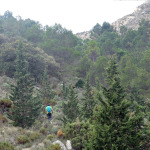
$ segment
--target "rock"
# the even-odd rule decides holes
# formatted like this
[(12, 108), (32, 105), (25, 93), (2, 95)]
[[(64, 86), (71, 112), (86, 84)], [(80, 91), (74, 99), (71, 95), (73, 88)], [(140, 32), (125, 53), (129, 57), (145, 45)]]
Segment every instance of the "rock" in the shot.
[(67, 149), (63, 143), (60, 141), (58, 140), (54, 142), (51, 144), (56, 144), (57, 142), (60, 146), (62, 150), (67, 150)]
[(25, 149), (21, 149), (24, 150), (31, 150), (31, 148), (23, 148)]
[(71, 150), (72, 149), (71, 142), (70, 140), (67, 140), (66, 143), (67, 150)]
[(77, 33), (76, 35), (77, 37), (83, 39), (81, 40), (91, 39), (90, 35), (91, 37), (91, 35), (90, 31), (84, 31), (86, 32)]
[(137, 30), (142, 19), (149, 20), (150, 22), (150, 3), (145, 3), (141, 5), (136, 8), (136, 10), (132, 13), (123, 17), (112, 23), (112, 25), (116, 31), (120, 32), (120, 27), (122, 26), (126, 26), (124, 27), (130, 28), (134, 30)]

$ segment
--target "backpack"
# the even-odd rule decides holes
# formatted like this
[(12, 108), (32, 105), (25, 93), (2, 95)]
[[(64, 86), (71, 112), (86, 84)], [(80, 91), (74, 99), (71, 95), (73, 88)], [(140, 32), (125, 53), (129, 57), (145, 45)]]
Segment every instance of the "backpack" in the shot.
[(47, 108), (47, 113), (51, 113), (51, 108), (52, 107), (48, 106), (47, 106), (46, 110)]

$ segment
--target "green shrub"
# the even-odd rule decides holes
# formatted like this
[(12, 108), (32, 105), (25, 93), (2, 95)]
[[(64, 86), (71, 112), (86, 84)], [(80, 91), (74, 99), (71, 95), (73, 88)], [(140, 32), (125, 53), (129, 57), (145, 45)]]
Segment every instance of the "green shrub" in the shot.
[(30, 138), (29, 136), (30, 140), (32, 140), (33, 141), (40, 138), (42, 135), (41, 133), (37, 132), (33, 132), (30, 134)]
[(46, 150), (62, 150), (59, 144), (57, 143), (55, 144), (51, 144), (50, 147), (46, 148)]
[(33, 126), (35, 130), (39, 130), (41, 126), (42, 126), (40, 121), (39, 120), (35, 120), (34, 124), (33, 125)]
[(80, 79), (76, 82), (75, 86), (78, 88), (83, 88), (84, 84), (84, 81), (81, 79)]
[(18, 137), (17, 140), (19, 144), (23, 144), (31, 142), (30, 141), (29, 137), (26, 135), (22, 135)]
[(48, 134), (47, 133), (47, 129), (43, 127), (40, 128), (40, 133), (42, 133), (44, 135)]
[(48, 135), (46, 139), (51, 140), (56, 136), (53, 134), (49, 134), (51, 135)]
[(7, 142), (1, 142), (0, 145), (0, 150), (14, 150), (14, 146), (12, 145)]
[(65, 128), (66, 137), (69, 139), (71, 139), (71, 142), (73, 149), (83, 149), (86, 143), (88, 143), (88, 142), (91, 137), (90, 133), (92, 129), (92, 127), (90, 123), (88, 122), (80, 122), (79, 121), (72, 123), (68, 123)]

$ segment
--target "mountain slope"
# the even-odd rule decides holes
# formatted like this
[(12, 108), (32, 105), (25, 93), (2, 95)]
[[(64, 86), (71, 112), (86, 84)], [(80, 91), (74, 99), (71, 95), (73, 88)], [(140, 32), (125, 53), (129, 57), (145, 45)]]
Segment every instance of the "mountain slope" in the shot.
[(150, 3), (145, 3), (137, 7), (135, 11), (132, 13), (123, 17), (112, 23), (112, 24), (117, 31), (120, 31), (120, 27), (123, 26), (127, 26), (125, 27), (130, 28), (136, 30), (138, 29), (140, 21), (143, 19), (148, 20), (150, 20)]

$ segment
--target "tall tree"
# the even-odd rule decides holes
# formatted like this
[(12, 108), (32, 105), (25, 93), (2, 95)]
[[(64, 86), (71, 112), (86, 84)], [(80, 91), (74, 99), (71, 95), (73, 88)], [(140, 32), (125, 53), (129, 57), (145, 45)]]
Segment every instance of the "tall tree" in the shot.
[(77, 95), (72, 87), (73, 86), (70, 86), (69, 91), (68, 99), (67, 101), (63, 103), (63, 112), (67, 121), (70, 122), (71, 122), (75, 121), (78, 116), (79, 116), (79, 112), (78, 101)]
[(107, 80), (108, 86), (107, 88), (103, 87), (102, 88), (103, 96), (99, 96), (100, 104), (101, 105), (98, 104), (95, 108), (94, 114), (93, 117), (94, 121), (93, 122), (94, 128), (92, 134), (91, 142), (89, 143), (89, 147), (87, 147), (87, 149), (100, 150), (114, 150), (135, 149), (140, 149), (140, 143), (142, 142), (142, 138), (144, 131), (143, 113), (142, 112), (137, 104), (135, 105), (135, 109), (132, 115), (129, 111), (129, 108), (130, 104), (125, 98), (126, 95), (124, 90), (120, 84), (120, 78), (117, 69), (116, 61), (113, 59), (109, 62), (109, 66), (106, 71), (107, 71)]
[(51, 83), (50, 85), (48, 78), (47, 68), (45, 68), (43, 76), (42, 85), (42, 89), (41, 87), (40, 93), (43, 100), (44, 105), (45, 104), (50, 103), (52, 106), (53, 100), (53, 99), (55, 96), (53, 91), (51, 87)]
[(96, 103), (94, 100), (94, 95), (93, 97), (94, 93), (94, 92), (91, 87), (89, 81), (89, 76), (87, 76), (85, 83), (85, 89), (84, 98), (82, 100), (82, 104), (83, 102), (82, 107), (82, 115), (84, 119), (89, 119), (93, 114), (93, 110)]
[(23, 47), (21, 42), (19, 42), (17, 57), (16, 64), (16, 70), (15, 74), (16, 80), (16, 84), (12, 85), (11, 88), (11, 92), (10, 99), (13, 103), (13, 107), (12, 107), (10, 112), (8, 115), (9, 118), (13, 121), (15, 126), (28, 127), (32, 125), (37, 117), (39, 116), (41, 106), (40, 105), (40, 101), (37, 97), (33, 97), (33, 90), (34, 86), (33, 85), (33, 81), (30, 79), (28, 71), (28, 66), (23, 53)]

